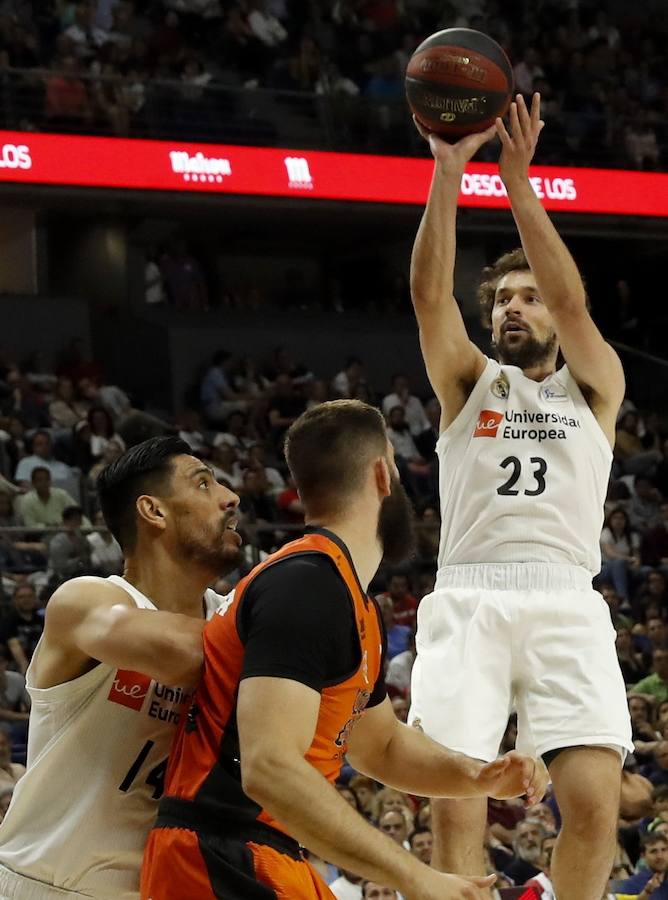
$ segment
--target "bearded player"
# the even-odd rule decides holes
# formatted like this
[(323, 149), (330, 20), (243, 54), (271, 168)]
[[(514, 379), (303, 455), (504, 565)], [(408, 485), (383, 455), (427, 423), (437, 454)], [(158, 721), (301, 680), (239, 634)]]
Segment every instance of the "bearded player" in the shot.
[(124, 549), (125, 576), (75, 578), (61, 586), (48, 603), (44, 633), (26, 675), (32, 702), (28, 751), (28, 771), (18, 784), (0, 831), (0, 897), (33, 900), (86, 896), (107, 900), (136, 900), (142, 851), (162, 793), (167, 757), (173, 734), (201, 671), (203, 623), (225, 600), (206, 587), (235, 565), (240, 540), (234, 529), (239, 497), (216, 482), (209, 468), (192, 456), (189, 446), (178, 438), (154, 438), (132, 448), (102, 473), (97, 484), (106, 524)]
[[(484, 761), (495, 759), (510, 709), (518, 711), (518, 750), (542, 756), (548, 766), (564, 823), (553, 855), (552, 874), (557, 900), (590, 900), (603, 894), (614, 857), (623, 755), (633, 749), (624, 686), (615, 653), (615, 637), (607, 606), (590, 582), (600, 568), (599, 542), (618, 411), (625, 387), (621, 362), (590, 319), (581, 275), (529, 183), (528, 170), (541, 128), (539, 95), (534, 96), (530, 112), (520, 95), (510, 109), (510, 133), (499, 118), (492, 129), (450, 145), (423, 131), (435, 159), (433, 183), (412, 256), (411, 289), (427, 371), (443, 411), (437, 453), (439, 458), (442, 529), (436, 589), (420, 604), (410, 720), (444, 745)], [(457, 199), (465, 165), (482, 144), (497, 134), (501, 142), (500, 172), (524, 249), (503, 256), (486, 272), (479, 294), (499, 362), (486, 357), (469, 339), (453, 293)], [(438, 801), (432, 804), (435, 866), (468, 875), (484, 873), (482, 846), (486, 819), (484, 800)]]

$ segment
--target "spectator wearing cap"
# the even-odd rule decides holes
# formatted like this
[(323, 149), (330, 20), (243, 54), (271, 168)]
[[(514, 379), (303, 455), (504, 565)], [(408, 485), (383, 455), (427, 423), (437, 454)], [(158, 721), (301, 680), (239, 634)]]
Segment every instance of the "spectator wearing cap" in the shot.
[(55, 535), (49, 545), (49, 570), (54, 581), (59, 582), (77, 576), (92, 573), (91, 549), (89, 544), (81, 530), (83, 523), (83, 510), (78, 506), (71, 506), (63, 511), (63, 531)]
[(53, 486), (50, 469), (44, 466), (37, 466), (32, 470), (31, 477), (32, 489), (25, 494), (18, 502), (22, 523), (28, 527), (48, 527), (61, 525), (64, 510), (75, 505), (75, 501), (66, 490)]
[(34, 433), (32, 440), (32, 453), (19, 461), (15, 474), (15, 481), (26, 487), (30, 487), (30, 481), (33, 470), (37, 467), (44, 467), (48, 469), (54, 482), (71, 482), (75, 476), (75, 471), (63, 462), (54, 458), (51, 437), (47, 431), (41, 430)]
[(1, 632), (2, 639), (21, 674), (25, 675), (31, 658), (43, 631), (44, 623), (43, 616), (39, 614), (37, 597), (34, 586), (26, 581), (15, 586), (13, 597), (13, 608), (3, 624)]

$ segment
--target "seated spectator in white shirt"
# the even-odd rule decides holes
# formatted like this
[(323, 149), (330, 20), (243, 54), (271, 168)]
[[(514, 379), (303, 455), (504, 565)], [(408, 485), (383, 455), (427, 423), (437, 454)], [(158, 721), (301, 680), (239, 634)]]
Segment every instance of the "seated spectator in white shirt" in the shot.
[(109, 411), (103, 406), (97, 406), (91, 408), (88, 413), (88, 421), (91, 433), (90, 442), (91, 456), (96, 460), (100, 459), (109, 443), (114, 441), (121, 446), (124, 451), (126, 448), (125, 443), (120, 435), (116, 433), (113, 420)]
[(243, 487), (243, 475), (237, 461), (237, 454), (234, 448), (228, 443), (222, 443), (213, 447), (210, 462), (213, 473), (217, 481), (221, 481), (230, 486), (231, 489), (237, 491)]
[(248, 5), (250, 11), (247, 17), (247, 22), (254, 35), (267, 47), (278, 47), (288, 36), (287, 32), (278, 19), (269, 12), (266, 0), (249, 0)]
[(105, 577), (123, 573), (123, 554), (120, 546), (114, 537), (106, 528), (105, 522), (101, 512), (97, 512), (94, 522), (96, 527), (106, 529), (102, 532), (94, 531), (86, 536), (91, 552), (91, 563), (95, 570)]
[(33, 469), (39, 466), (47, 468), (51, 474), (53, 482), (71, 482), (76, 476), (75, 471), (69, 466), (53, 457), (51, 437), (47, 431), (39, 430), (32, 437), (32, 454), (19, 461), (15, 474), (15, 481), (25, 487), (29, 487)]
[(347, 361), (344, 369), (339, 372), (332, 381), (332, 392), (335, 398), (351, 398), (353, 395), (359, 383), (365, 380), (364, 364), (359, 358), (351, 356)]
[(422, 403), (419, 398), (411, 393), (409, 380), (407, 376), (399, 373), (392, 376), (392, 392), (384, 397), (382, 403), (383, 414), (387, 417), (392, 409), (398, 406), (403, 406), (405, 414), (405, 419), (409, 426), (411, 434), (415, 436), (419, 435), (430, 427), (430, 423), (427, 417)]
[(65, 509), (75, 505), (75, 501), (66, 490), (53, 486), (50, 470), (45, 466), (38, 465), (32, 470), (31, 477), (32, 489), (19, 499), (18, 504), (20, 516), (23, 524), (29, 527), (42, 527), (57, 526), (62, 524), (62, 516)]

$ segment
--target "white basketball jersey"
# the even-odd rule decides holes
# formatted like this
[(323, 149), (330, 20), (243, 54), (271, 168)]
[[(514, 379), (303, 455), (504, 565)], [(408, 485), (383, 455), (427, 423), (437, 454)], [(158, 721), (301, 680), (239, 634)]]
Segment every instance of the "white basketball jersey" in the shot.
[(594, 575), (600, 570), (599, 540), (603, 521), (603, 510), (612, 458), (611, 447), (571, 374), (565, 366), (541, 383), (527, 378), (520, 369), (490, 359), (460, 414), (441, 435), (437, 444), (442, 521), (439, 566), (478, 563), (542, 562), (583, 566)]
[[(11, 804), (0, 829), (0, 862), (13, 871), (54, 886), (104, 900), (138, 900), (139, 876), (144, 845), (157, 810), (173, 734), (180, 717), (185, 713), (190, 696), (180, 689), (158, 683), (141, 674), (100, 664), (76, 679), (44, 690), (33, 687), (29, 668), (26, 680), (32, 703), (29, 729), (28, 770), (16, 786)], [(120, 576), (108, 579), (123, 588), (140, 608), (155, 610), (154, 604)], [(205, 595), (207, 617), (230, 601), (209, 589)]]

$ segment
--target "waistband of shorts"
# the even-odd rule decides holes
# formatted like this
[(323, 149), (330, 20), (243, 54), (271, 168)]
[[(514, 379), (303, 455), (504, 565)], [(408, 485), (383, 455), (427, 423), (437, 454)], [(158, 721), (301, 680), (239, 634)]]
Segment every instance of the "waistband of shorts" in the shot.
[(442, 588), (476, 588), (501, 591), (515, 591), (534, 590), (543, 591), (566, 590), (592, 590), (592, 574), (583, 567), (549, 563), (491, 563), (444, 566), (439, 569), (436, 578), (435, 590)]
[(268, 846), (297, 860), (303, 859), (299, 843), (289, 836), (262, 822), (256, 821), (232, 820), (206, 809), (193, 802), (176, 797), (165, 797), (160, 801), (155, 828), (183, 828), (204, 834), (211, 834), (244, 842), (253, 842)]
[(90, 898), (91, 895), (56, 887), (43, 882), (15, 872), (0, 863), (0, 897), (18, 900), (75, 900), (75, 898)]

